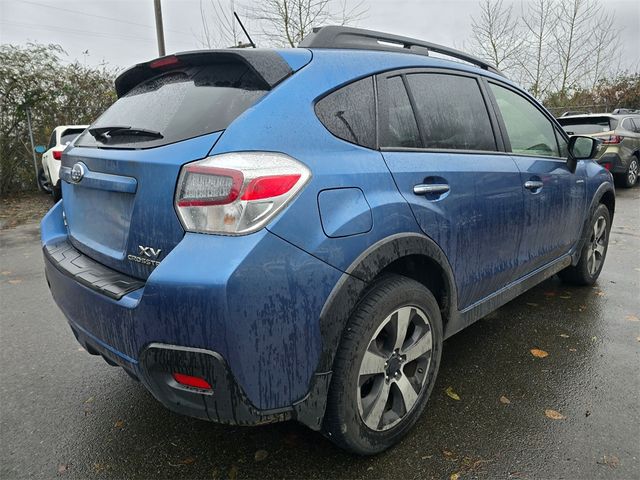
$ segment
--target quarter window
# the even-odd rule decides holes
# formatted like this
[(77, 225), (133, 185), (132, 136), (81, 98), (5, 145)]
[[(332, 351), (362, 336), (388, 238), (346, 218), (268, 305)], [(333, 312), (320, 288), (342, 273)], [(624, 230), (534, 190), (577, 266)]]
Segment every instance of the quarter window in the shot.
[(413, 110), (403, 81), (401, 76), (396, 76), (387, 79), (388, 109), (388, 123), (385, 130), (384, 139), (381, 144), (386, 147), (403, 147), (407, 148), (416, 147), (422, 147), (418, 128)]
[(370, 148), (375, 148), (376, 144), (375, 97), (372, 77), (366, 78), (349, 84), (330, 94), (317, 102), (315, 109), (317, 116), (327, 129), (334, 135), (346, 141)]
[(506, 88), (490, 83), (491, 88), (494, 94), (505, 124), (511, 145), (511, 149), (513, 153), (536, 156), (560, 157), (554, 126), (530, 101)]
[(490, 151), (496, 150), (496, 144), (488, 112), (477, 81), (473, 78), (455, 75), (425, 73), (425, 74), (407, 74), (408, 83), (415, 103), (416, 112), (423, 132), (424, 147), (435, 149), (452, 149)]

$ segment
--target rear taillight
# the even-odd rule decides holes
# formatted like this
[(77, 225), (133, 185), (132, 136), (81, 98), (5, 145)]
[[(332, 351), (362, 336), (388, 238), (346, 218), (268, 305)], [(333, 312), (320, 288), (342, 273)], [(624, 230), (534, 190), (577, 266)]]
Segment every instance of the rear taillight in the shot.
[(62, 151), (54, 151), (52, 152), (54, 160), (61, 160), (62, 155)]
[(617, 144), (621, 143), (624, 137), (617, 135), (610, 135), (612, 136), (605, 137), (602, 139), (602, 143), (605, 144)]
[(603, 164), (602, 164), (605, 169), (609, 171), (611, 171), (612, 165), (612, 163), (611, 162), (607, 162)]
[(279, 212), (285, 207), (306, 184), (311, 177), (311, 173), (305, 165), (284, 154), (264, 152), (242, 152), (218, 155), (184, 166), (181, 172), (176, 193), (175, 205), (182, 224), (186, 231), (234, 235), (241, 235), (254, 232), (262, 228)]

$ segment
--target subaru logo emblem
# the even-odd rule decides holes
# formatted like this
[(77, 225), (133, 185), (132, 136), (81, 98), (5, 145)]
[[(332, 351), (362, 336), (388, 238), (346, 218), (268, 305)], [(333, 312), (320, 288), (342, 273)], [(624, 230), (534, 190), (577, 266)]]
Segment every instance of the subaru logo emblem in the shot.
[(71, 170), (70, 177), (72, 183), (78, 183), (81, 181), (85, 174), (85, 168), (83, 164), (81, 163), (77, 163), (75, 164), (74, 164)]

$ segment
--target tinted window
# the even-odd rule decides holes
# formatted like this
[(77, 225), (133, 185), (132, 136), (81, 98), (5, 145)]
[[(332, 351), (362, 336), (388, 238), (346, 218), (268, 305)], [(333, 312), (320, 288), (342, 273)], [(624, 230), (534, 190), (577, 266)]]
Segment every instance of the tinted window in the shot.
[(421, 142), (419, 132), (414, 114), (402, 77), (398, 76), (387, 79), (388, 111), (388, 123), (385, 129), (384, 139), (381, 144), (386, 147), (421, 147)]
[(622, 123), (622, 128), (627, 129), (625, 130), (632, 131), (632, 133), (635, 129), (635, 127), (631, 118), (626, 118), (628, 119), (624, 119)]
[(194, 67), (181, 71), (173, 71), (141, 83), (115, 102), (91, 127), (128, 126), (137, 129), (151, 130), (163, 134), (163, 139), (142, 135), (119, 135), (99, 142), (87, 131), (75, 144), (83, 146), (118, 147), (146, 147), (162, 145), (225, 129), (228, 125), (266, 93), (264, 84), (247, 66), (239, 63), (227, 63)]
[(496, 145), (488, 113), (478, 84), (475, 79), (461, 76), (437, 74), (409, 74), (407, 78), (415, 103), (419, 120), (424, 131), (424, 144), (425, 148), (446, 149), (485, 150), (496, 150)]
[(600, 133), (612, 130), (609, 117), (581, 117), (571, 119), (559, 118), (558, 120), (568, 134), (573, 135), (587, 135)]
[(634, 127), (634, 132), (639, 133), (640, 133), (640, 118), (635, 118), (633, 119)]
[(85, 130), (83, 129), (66, 129), (61, 135), (61, 145), (66, 145), (74, 140), (80, 134)]
[(561, 134), (558, 130), (555, 130), (557, 141), (559, 148), (559, 152), (561, 157), (566, 158), (568, 157), (568, 143)]
[(375, 148), (375, 98), (372, 78), (368, 77), (345, 86), (323, 98), (316, 105), (315, 110), (319, 119), (332, 134), (344, 140), (370, 148)]
[(56, 146), (56, 131), (54, 130), (51, 135), (47, 149), (50, 149)]
[(510, 90), (494, 84), (490, 84), (504, 121), (511, 145), (511, 149), (514, 153), (538, 156), (560, 156), (553, 124), (528, 100)]

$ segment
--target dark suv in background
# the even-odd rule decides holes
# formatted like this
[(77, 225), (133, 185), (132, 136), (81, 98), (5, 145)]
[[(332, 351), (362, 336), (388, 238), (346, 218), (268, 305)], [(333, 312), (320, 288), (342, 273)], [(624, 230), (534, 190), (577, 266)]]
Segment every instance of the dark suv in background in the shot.
[(589, 135), (602, 141), (595, 155), (596, 161), (612, 172), (617, 183), (621, 186), (631, 188), (637, 183), (640, 173), (640, 114), (616, 113), (612, 114), (590, 114), (566, 115), (557, 119), (569, 135)]

